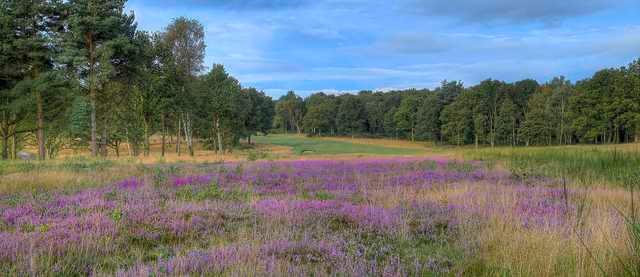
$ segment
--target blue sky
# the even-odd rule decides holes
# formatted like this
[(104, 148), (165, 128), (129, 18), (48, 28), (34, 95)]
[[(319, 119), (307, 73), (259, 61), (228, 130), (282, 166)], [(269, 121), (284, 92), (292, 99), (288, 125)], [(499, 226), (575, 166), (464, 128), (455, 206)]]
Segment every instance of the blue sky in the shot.
[(555, 76), (563, 75), (574, 81), (589, 77), (599, 69), (622, 66), (640, 57), (640, 0), (336, 0), (128, 0), (127, 9), (134, 11), (141, 29), (160, 32), (174, 18), (181, 16), (198, 19), (206, 29), (206, 66), (220, 63), (245, 86), (255, 87), (277, 98), (290, 89), (304, 95), (320, 91), (331, 93), (412, 88), (434, 88), (443, 80), (462, 80), (468, 87), (488, 78), (513, 81), (530, 77), (544, 83)]

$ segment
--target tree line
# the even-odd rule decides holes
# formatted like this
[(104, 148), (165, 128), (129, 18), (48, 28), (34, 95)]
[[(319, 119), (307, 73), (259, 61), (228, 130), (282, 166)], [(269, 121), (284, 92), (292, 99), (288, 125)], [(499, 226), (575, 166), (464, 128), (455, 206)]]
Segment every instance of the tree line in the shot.
[(581, 143), (623, 143), (640, 141), (640, 59), (625, 67), (600, 70), (588, 79), (573, 83), (563, 77), (557, 77), (544, 85), (530, 79), (510, 83), (489, 79), (468, 88), (458, 81), (443, 81), (437, 89), (408, 90), (384, 92), (362, 91), (356, 94), (333, 95), (320, 92), (303, 99), (292, 91), (280, 98), (276, 103), (275, 127), (283, 132), (296, 132), (314, 136), (354, 136), (387, 137), (432, 141), (443, 144), (462, 145), (501, 145), (518, 146), (541, 145), (561, 145)]
[(149, 32), (138, 29), (133, 13), (125, 12), (125, 0), (0, 0), (0, 150), (2, 159), (15, 158), (18, 152), (28, 145), (36, 145), (39, 159), (54, 158), (62, 148), (89, 149), (94, 157), (112, 152), (118, 155), (125, 144), (129, 155), (149, 155), (151, 146), (150, 137), (156, 135), (161, 138), (161, 154), (165, 155), (171, 143), (174, 147), (172, 151), (194, 155), (194, 142), (200, 142), (208, 148), (221, 152), (228, 151), (243, 138), (271, 129), (275, 106), (270, 97), (253, 88), (243, 88), (237, 80), (228, 74), (222, 65), (215, 65), (206, 73), (204, 65), (204, 28), (198, 21), (182, 17), (174, 19), (162, 32)]
[(160, 32), (139, 31), (133, 13), (125, 13), (125, 0), (0, 0), (0, 155), (2, 159), (16, 158), (18, 152), (28, 146), (36, 146), (39, 159), (53, 158), (63, 149), (89, 149), (94, 157), (125, 151), (134, 156), (151, 154), (151, 136), (159, 137), (161, 155), (171, 151), (193, 155), (197, 144), (221, 153), (232, 150), (245, 137), (250, 144), (252, 135), (277, 130), (317, 136), (341, 135), (402, 138), (458, 145), (559, 145), (581, 143), (619, 143), (640, 141), (640, 59), (625, 67), (600, 70), (588, 79), (573, 83), (560, 76), (543, 85), (529, 79), (511, 83), (490, 79), (468, 88), (458, 81), (445, 81), (436, 89), (408, 90), (384, 92), (363, 91), (356, 94), (335, 94), (316, 93), (304, 98), (290, 91), (275, 102), (258, 89), (242, 87), (239, 81), (228, 74), (222, 65), (213, 65), (208, 71), (204, 65), (204, 28), (198, 21), (182, 17), (175, 19)]

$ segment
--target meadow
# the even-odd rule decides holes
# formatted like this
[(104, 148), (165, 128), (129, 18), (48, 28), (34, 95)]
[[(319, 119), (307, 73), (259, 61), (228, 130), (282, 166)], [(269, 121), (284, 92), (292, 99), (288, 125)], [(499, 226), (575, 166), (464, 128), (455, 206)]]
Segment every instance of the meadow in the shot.
[[(256, 139), (260, 143), (291, 147), (288, 151), (263, 145), (237, 153), (231, 158), (207, 162), (185, 161), (150, 163), (133, 160), (98, 160), (79, 158), (42, 162), (8, 162), (0, 164), (0, 275), (73, 276), (439, 276), (455, 275), (478, 276), (556, 276), (639, 275), (639, 234), (629, 187), (635, 185), (633, 175), (638, 159), (632, 148), (624, 151), (593, 147), (535, 148), (432, 148), (400, 141), (335, 139), (275, 136)], [(296, 150), (312, 148), (314, 153)]]
[(375, 140), (357, 139), (307, 137), (300, 135), (294, 135), (276, 134), (267, 136), (258, 136), (254, 138), (257, 143), (282, 146), (290, 148), (293, 153), (297, 155), (317, 156), (322, 155), (329, 155), (333, 156), (340, 155), (351, 155), (355, 154), (362, 155), (411, 155), (424, 154), (427, 149), (423, 146), (416, 144), (410, 144), (406, 142), (380, 139)]

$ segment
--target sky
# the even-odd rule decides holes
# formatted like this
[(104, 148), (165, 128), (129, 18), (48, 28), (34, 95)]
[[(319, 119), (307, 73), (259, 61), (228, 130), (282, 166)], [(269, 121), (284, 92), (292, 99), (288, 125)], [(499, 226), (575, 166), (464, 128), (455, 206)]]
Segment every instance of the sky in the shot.
[(254, 87), (278, 98), (291, 89), (304, 96), (315, 92), (340, 93), (368, 90), (388, 90), (412, 88), (435, 88), (444, 80), (460, 80), (468, 87), (489, 78), (511, 82), (528, 78), (544, 83), (556, 76), (564, 76), (575, 82), (587, 78), (600, 69), (623, 66), (640, 57), (640, 0), (331, 0), (128, 0), (127, 10), (135, 13), (140, 30), (161, 31), (175, 18), (182, 16), (199, 20), (205, 28), (206, 53), (205, 65), (221, 64), (246, 87)]

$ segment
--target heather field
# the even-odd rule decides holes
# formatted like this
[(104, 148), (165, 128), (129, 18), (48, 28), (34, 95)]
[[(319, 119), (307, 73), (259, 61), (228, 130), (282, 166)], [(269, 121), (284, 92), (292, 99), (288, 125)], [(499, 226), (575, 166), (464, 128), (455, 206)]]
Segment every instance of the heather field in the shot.
[(455, 160), (437, 156), (375, 157), (333, 160), (324, 159), (260, 161), (238, 161), (225, 163), (132, 165), (127, 163), (78, 161), (40, 167), (21, 165), (5, 166), (4, 178), (46, 175), (68, 185), (3, 188), (0, 194), (0, 275), (64, 276), (75, 275), (111, 276), (430, 276), (450, 275), (489, 276), (555, 276), (638, 275), (638, 225), (628, 207), (632, 204), (628, 189), (615, 185), (579, 185), (567, 177), (521, 174), (496, 162)]
[(640, 276), (640, 216), (637, 197), (640, 181), (640, 0), (459, 0), (453, 1), (415, 0), (0, 0), (0, 276), (113, 276), (120, 277), (221, 276), (315, 277), (406, 276)]

